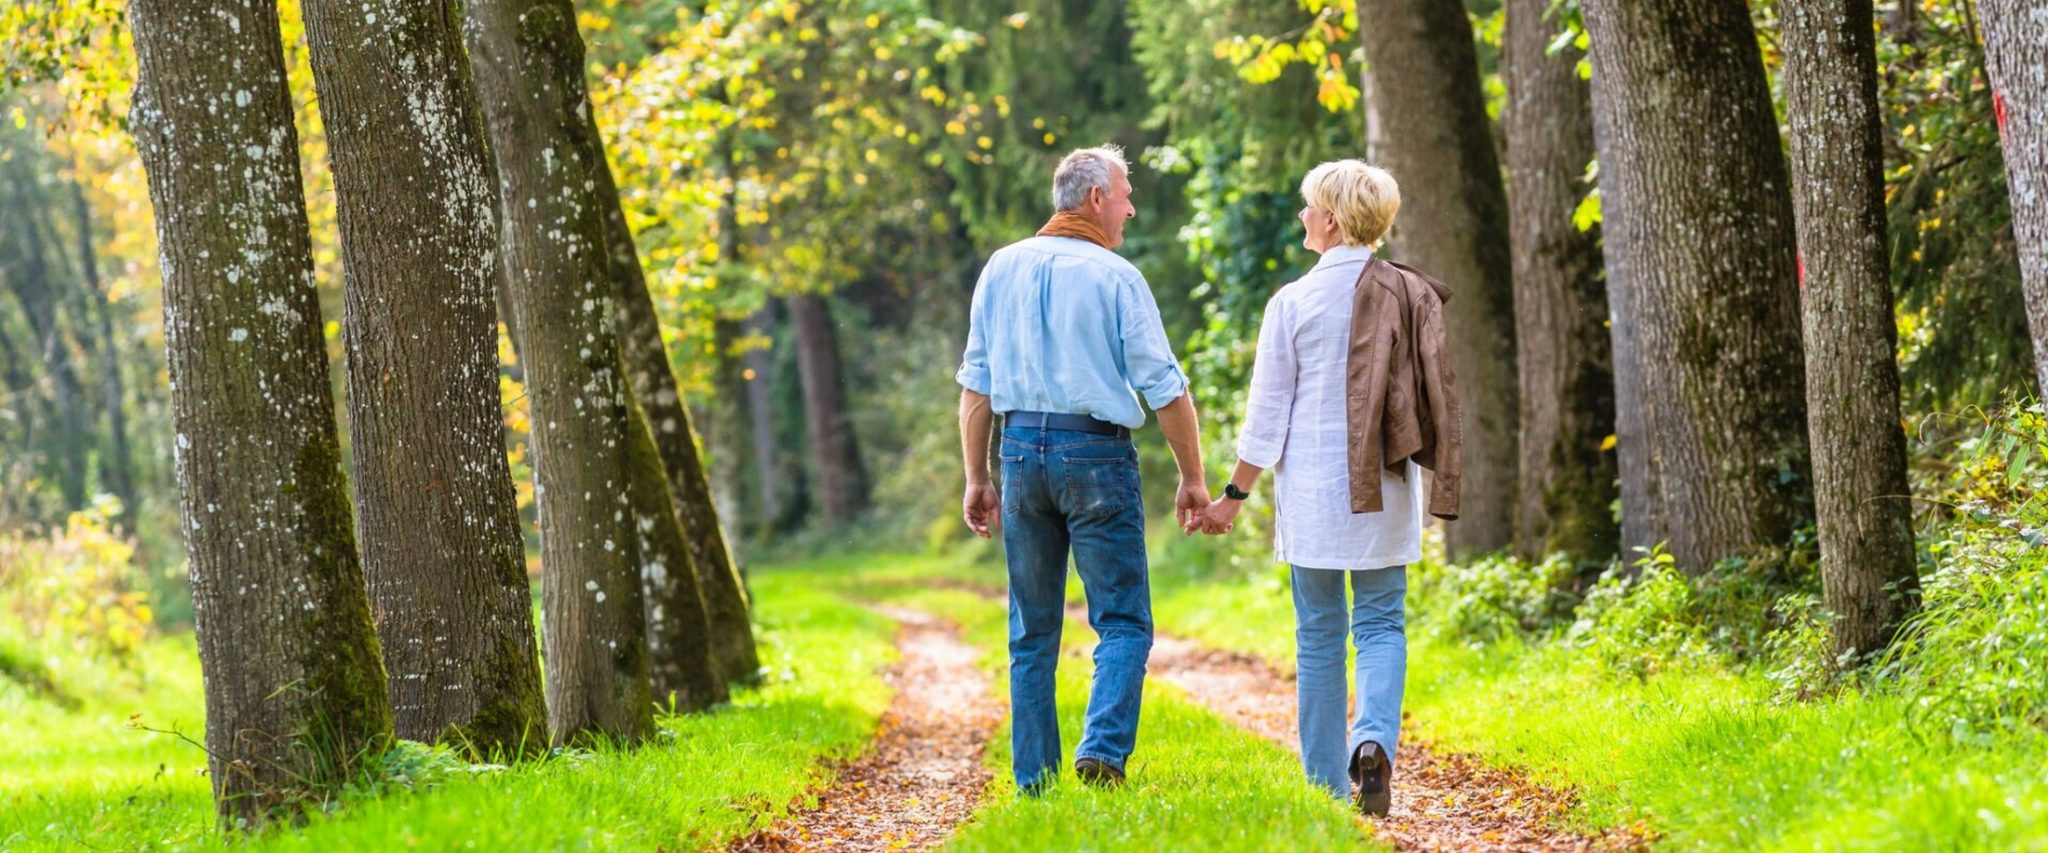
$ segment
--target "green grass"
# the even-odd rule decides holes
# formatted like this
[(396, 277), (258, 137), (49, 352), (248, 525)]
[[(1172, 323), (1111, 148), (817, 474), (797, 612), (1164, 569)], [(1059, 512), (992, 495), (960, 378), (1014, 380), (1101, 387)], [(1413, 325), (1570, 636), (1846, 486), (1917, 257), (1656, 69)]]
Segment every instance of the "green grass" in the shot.
[[(1010, 777), (1009, 729), (1006, 722), (990, 746), (987, 763), (994, 775), (989, 800), (947, 846), (948, 850), (1145, 849), (1214, 850), (1352, 850), (1371, 843), (1368, 832), (1353, 811), (1309, 786), (1293, 753), (1240, 730), (1198, 706), (1173, 686), (1154, 681), (1147, 685), (1137, 750), (1127, 768), (1130, 786), (1120, 791), (1096, 791), (1067, 775), (1041, 798), (1020, 798)], [(839, 568), (836, 587), (865, 598), (884, 600), (943, 616), (963, 626), (967, 640), (981, 649), (999, 697), (1007, 697), (1006, 616), (1002, 605), (981, 596), (931, 583), (940, 580), (1001, 587), (1001, 568), (952, 560), (876, 556)], [(1069, 756), (1081, 730), (1091, 665), (1078, 647), (1094, 636), (1086, 624), (1069, 620), (1059, 680), (1061, 727)]]
[[(1430, 602), (1411, 600), (1411, 648), (1405, 709), (1422, 731), (1450, 750), (1474, 753), (1494, 764), (1524, 768), (1547, 785), (1578, 788), (1582, 801), (1569, 818), (1580, 829), (1595, 829), (1644, 822), (1673, 847), (1719, 849), (2048, 849), (2048, 732), (1952, 737), (1947, 725), (1919, 712), (1911, 699), (1890, 692), (1852, 692), (1808, 702), (1777, 702), (1765, 673), (1704, 664), (1636, 678), (1602, 666), (1583, 651), (1561, 644), (1528, 645), (1516, 640), (1468, 647), (1425, 630)], [(1293, 666), (1292, 609), (1284, 566), (1260, 563), (1221, 570), (1154, 559), (1155, 618), (1163, 630), (1265, 657), (1285, 669)]]
[[(693, 848), (770, 823), (814, 786), (820, 759), (852, 755), (868, 741), (890, 694), (876, 673), (893, 655), (891, 622), (791, 578), (768, 576), (756, 580), (768, 681), (715, 714), (665, 719), (663, 741), (647, 748), (524, 765), (499, 773), (452, 780), (430, 791), (400, 792), (355, 801), (299, 830), (267, 833), (256, 840), (259, 847), (302, 849), (384, 849), (413, 845), (507, 849)], [(70, 713), (13, 685), (0, 686), (0, 849), (78, 847), (121, 849), (218, 845), (226, 839), (214, 830), (201, 752), (170, 737), (125, 730), (121, 723), (138, 711), (151, 726), (179, 728), (197, 738), (203, 716), (196, 659), (188, 636), (154, 642), (144, 657), (147, 683), (80, 684), (82, 710)]]

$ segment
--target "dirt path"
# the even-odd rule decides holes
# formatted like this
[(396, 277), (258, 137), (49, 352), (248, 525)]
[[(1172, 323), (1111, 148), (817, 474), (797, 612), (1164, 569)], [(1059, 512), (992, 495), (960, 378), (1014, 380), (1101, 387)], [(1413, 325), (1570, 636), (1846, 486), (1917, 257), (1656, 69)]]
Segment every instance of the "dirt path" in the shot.
[[(1537, 786), (1517, 774), (1489, 767), (1469, 756), (1442, 753), (1411, 731), (1404, 731), (1391, 814), (1375, 823), (1376, 834), (1400, 850), (1577, 851), (1646, 849), (1650, 838), (1624, 827), (1592, 837), (1555, 828), (1555, 818), (1570, 810), (1575, 794)], [(1163, 633), (1156, 636), (1148, 667), (1149, 676), (1178, 686), (1200, 704), (1246, 730), (1298, 753), (1295, 678), (1253, 655), (1215, 649)], [(946, 584), (987, 598), (1006, 599), (1002, 589), (963, 584)], [(1086, 622), (1085, 604), (1069, 604), (1068, 618)], [(1067, 654), (1088, 654), (1083, 643), (1068, 643)]]
[[(1394, 802), (1390, 816), (1376, 822), (1375, 833), (1401, 850), (1504, 850), (1579, 851), (1645, 848), (1646, 839), (1619, 829), (1594, 838), (1555, 829), (1550, 819), (1570, 809), (1572, 794), (1542, 788), (1508, 772), (1487, 768), (1467, 756), (1441, 755), (1425, 741), (1404, 732), (1394, 784)], [(1186, 640), (1162, 635), (1156, 638), (1149, 665), (1150, 676), (1179, 686), (1198, 702), (1237, 725), (1292, 750), (1298, 750), (1295, 680), (1254, 656), (1208, 649)]]
[(982, 795), (990, 775), (982, 763), (985, 748), (1004, 712), (992, 693), (989, 677), (977, 663), (979, 652), (962, 640), (956, 627), (918, 611), (878, 605), (873, 609), (902, 623), (897, 641), (902, 657), (886, 676), (897, 694), (883, 716), (873, 750), (841, 769), (831, 787), (821, 794), (817, 807), (792, 816), (778, 825), (733, 842), (730, 851), (795, 851), (799, 850), (874, 851), (927, 849), (944, 841), (970, 814)]

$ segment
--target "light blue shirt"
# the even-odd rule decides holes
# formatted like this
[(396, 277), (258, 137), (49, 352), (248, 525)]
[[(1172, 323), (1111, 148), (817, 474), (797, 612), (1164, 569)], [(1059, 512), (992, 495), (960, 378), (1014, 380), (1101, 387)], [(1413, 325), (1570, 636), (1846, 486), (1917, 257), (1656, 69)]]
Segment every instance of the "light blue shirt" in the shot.
[(1155, 410), (1185, 395), (1189, 383), (1170, 347), (1155, 299), (1141, 273), (1122, 257), (1089, 241), (1062, 237), (1033, 237), (998, 250), (983, 268), (973, 296), (968, 339), (956, 381), (965, 388), (991, 397), (991, 409), (998, 414), (1020, 411), (1087, 415), (1135, 429), (1146, 423), (1138, 394)]

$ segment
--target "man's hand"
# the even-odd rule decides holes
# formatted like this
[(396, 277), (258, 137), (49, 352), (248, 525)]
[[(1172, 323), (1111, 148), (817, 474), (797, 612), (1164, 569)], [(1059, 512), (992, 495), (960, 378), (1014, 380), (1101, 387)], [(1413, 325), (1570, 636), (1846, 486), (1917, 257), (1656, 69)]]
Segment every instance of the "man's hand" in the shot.
[(1203, 533), (1210, 535), (1220, 535), (1234, 530), (1234, 520), (1242, 509), (1243, 501), (1226, 499), (1219, 497), (1212, 502), (1203, 513), (1199, 523)]
[(964, 520), (974, 534), (985, 539), (991, 538), (990, 524), (1000, 513), (1000, 495), (990, 483), (970, 483), (965, 488), (962, 505)]
[(1175, 500), (1176, 518), (1185, 534), (1191, 534), (1198, 528), (1204, 510), (1210, 506), (1211, 502), (1206, 485), (1199, 480), (1191, 481), (1184, 478), (1180, 483)]

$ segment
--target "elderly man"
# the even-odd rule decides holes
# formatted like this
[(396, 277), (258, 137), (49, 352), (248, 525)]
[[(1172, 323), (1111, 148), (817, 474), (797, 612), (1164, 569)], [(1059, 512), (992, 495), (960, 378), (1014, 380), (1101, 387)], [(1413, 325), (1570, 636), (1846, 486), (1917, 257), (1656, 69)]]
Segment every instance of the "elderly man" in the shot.
[[(1090, 785), (1117, 786), (1134, 746), (1144, 678), (1153, 636), (1138, 463), (1130, 432), (1146, 422), (1139, 395), (1157, 412), (1180, 472), (1175, 513), (1186, 531), (1209, 504), (1189, 386), (1165, 336), (1156, 302), (1139, 270), (1111, 251), (1122, 243), (1125, 222), (1135, 216), (1126, 163), (1119, 148), (1108, 146), (1071, 152), (1056, 168), (1053, 195), (1056, 214), (1036, 236), (998, 250), (985, 265), (973, 296), (968, 340), (957, 378), (963, 390), (959, 415), (966, 474), (963, 515), (973, 533), (987, 538), (991, 520), (1000, 512), (1009, 578), (1013, 771), (1020, 790), (1035, 794), (1057, 778), (1062, 749), (1054, 701), (1069, 550), (1085, 588), (1091, 625), (1100, 638), (1082, 739), (1076, 751), (1075, 774)], [(991, 485), (987, 454), (993, 414), (1005, 416), (1000, 449), (1002, 492)]]

